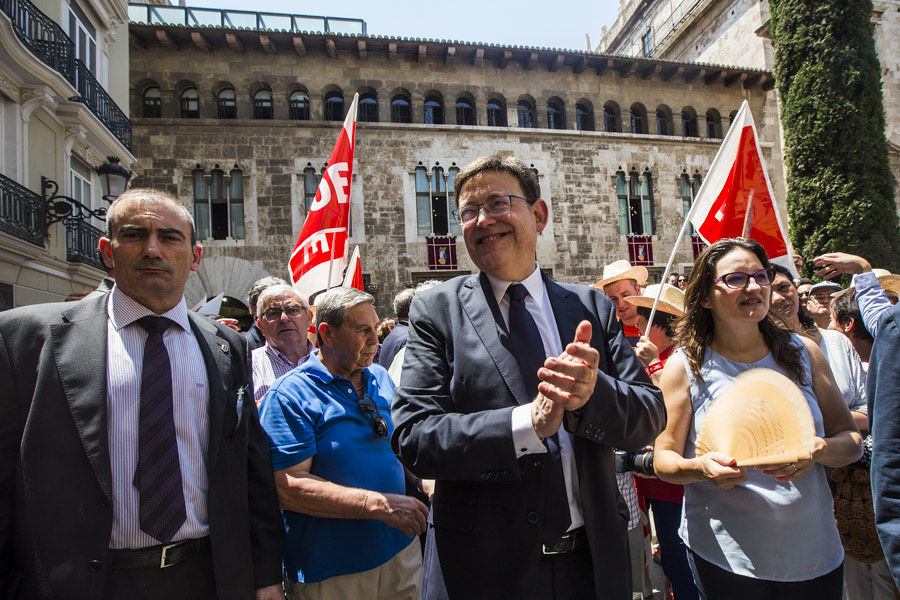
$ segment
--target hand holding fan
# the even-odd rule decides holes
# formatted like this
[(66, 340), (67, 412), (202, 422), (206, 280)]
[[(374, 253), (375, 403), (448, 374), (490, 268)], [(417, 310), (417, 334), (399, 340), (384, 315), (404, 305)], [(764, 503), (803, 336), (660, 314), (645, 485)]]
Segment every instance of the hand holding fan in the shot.
[(728, 389), (712, 402), (702, 429), (697, 437), (696, 456), (715, 451), (734, 457), (738, 466), (754, 466), (784, 464), (810, 458), (814, 447), (815, 430), (812, 416), (805, 397), (796, 384), (786, 377), (770, 369), (753, 369), (738, 375)]

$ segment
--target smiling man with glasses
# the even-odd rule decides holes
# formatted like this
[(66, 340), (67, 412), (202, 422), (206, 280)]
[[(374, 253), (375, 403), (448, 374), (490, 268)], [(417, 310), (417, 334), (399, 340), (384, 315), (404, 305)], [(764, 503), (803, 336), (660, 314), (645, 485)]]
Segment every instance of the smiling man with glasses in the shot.
[(257, 302), (258, 311), (257, 326), (264, 336), (265, 345), (252, 351), (252, 361), (254, 392), (254, 399), (258, 405), (274, 381), (294, 368), (305, 362), (314, 349), (306, 334), (312, 318), (312, 313), (306, 301), (290, 286), (285, 283), (268, 287), (259, 296)]
[[(371, 295), (351, 288), (334, 288), (317, 298), (317, 333), (320, 352), (274, 382), (262, 401), (260, 419), (269, 436), (276, 487), (285, 522), (284, 564), (288, 599), (384, 599), (411, 600), (418, 599), (422, 552), (413, 537), (424, 532), (428, 510), (419, 500), (405, 495), (404, 469), (390, 448), (390, 410), (394, 386), (385, 369), (372, 363), (378, 344), (376, 329), (378, 320)], [(271, 308), (261, 305), (262, 318), (288, 320), (293, 305), (281, 303)]]

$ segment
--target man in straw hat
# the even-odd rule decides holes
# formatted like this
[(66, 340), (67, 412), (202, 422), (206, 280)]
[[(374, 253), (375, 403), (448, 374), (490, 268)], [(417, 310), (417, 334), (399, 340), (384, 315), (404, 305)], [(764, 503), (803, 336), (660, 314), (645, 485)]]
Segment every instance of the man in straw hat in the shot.
[(656, 296), (661, 295), (653, 321), (647, 336), (642, 336), (635, 347), (635, 352), (648, 371), (654, 383), (658, 383), (662, 366), (674, 348), (674, 336), (672, 325), (677, 317), (684, 313), (684, 293), (681, 289), (664, 283), (660, 295), (660, 283), (645, 287), (641, 295), (625, 297), (626, 302), (633, 306), (640, 317), (647, 322)]
[(636, 307), (624, 299), (630, 296), (639, 296), (641, 292), (641, 286), (648, 280), (648, 270), (642, 266), (633, 267), (627, 260), (618, 260), (604, 267), (603, 278), (591, 286), (601, 290), (614, 304), (617, 317), (622, 324), (626, 338), (632, 346), (636, 345), (646, 324), (646, 318), (642, 318), (637, 312)]

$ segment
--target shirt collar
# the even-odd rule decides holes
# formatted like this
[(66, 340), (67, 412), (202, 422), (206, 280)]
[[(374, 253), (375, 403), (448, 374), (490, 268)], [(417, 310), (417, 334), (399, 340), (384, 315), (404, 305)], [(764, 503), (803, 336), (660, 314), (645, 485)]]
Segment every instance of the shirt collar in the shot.
[[(265, 346), (265, 350), (269, 355), (280, 359), (289, 364), (294, 364), (282, 353), (278, 349), (270, 345), (267, 340), (264, 346)], [(315, 349), (311, 341), (307, 337), (307, 354), (299, 359), (295, 366), (298, 366), (304, 362), (308, 357), (312, 355)]]
[(515, 283), (520, 283), (524, 285), (530, 295), (537, 305), (539, 310), (544, 311), (546, 297), (541, 270), (536, 263), (535, 267), (530, 275), (520, 282), (511, 281), (500, 279), (486, 273), (485, 274), (488, 279), (497, 304), (500, 305), (503, 300), (509, 286)]
[[(337, 377), (329, 371), (321, 361), (318, 353), (313, 354), (311, 353), (306, 361), (299, 367), (311, 377), (319, 381), (321, 384), (326, 386), (332, 383)], [(368, 393), (368, 384), (370, 376), (370, 367), (366, 367), (362, 373), (362, 377), (364, 393)]]
[[(131, 298), (115, 286), (111, 292), (107, 307), (108, 317), (117, 331), (130, 325), (142, 317), (157, 314)], [(185, 331), (191, 331), (184, 296), (172, 309), (160, 315), (168, 318), (177, 324)]]

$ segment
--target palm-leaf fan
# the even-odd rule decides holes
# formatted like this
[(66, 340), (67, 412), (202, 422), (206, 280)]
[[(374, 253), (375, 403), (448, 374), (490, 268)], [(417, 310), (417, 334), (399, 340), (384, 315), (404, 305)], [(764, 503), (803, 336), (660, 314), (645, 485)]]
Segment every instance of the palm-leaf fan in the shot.
[(805, 397), (796, 384), (783, 375), (770, 369), (753, 369), (740, 374), (729, 387), (712, 402), (702, 429), (697, 437), (696, 456), (715, 451), (734, 457), (739, 467), (783, 464), (810, 458), (814, 447), (815, 428), (811, 412)]

